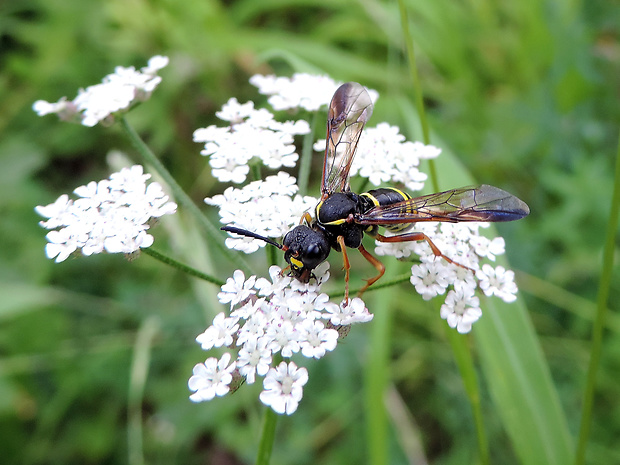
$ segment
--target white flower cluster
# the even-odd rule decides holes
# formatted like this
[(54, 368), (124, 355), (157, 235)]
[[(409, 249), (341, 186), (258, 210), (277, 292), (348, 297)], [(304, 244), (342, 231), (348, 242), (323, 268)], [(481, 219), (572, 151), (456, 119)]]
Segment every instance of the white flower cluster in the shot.
[[(315, 197), (295, 195), (298, 189), (295, 178), (284, 172), (280, 172), (276, 175), (269, 176), (263, 181), (254, 181), (241, 188), (229, 187), (221, 194), (205, 199), (206, 204), (218, 206), (222, 224), (248, 230), (261, 235), (273, 238), (280, 238), (288, 232), (294, 224), (298, 224), (301, 217), (305, 212), (314, 208), (318, 201)], [(264, 241), (246, 237), (237, 236), (226, 238), (226, 244), (228, 248), (244, 251), (246, 253), (252, 253), (265, 245)]]
[(309, 358), (319, 359), (336, 347), (340, 332), (345, 332), (351, 324), (371, 321), (372, 316), (365, 307), (364, 302), (358, 298), (339, 306), (331, 302), (326, 294), (320, 292), (321, 284), (329, 278), (327, 262), (315, 269), (316, 283), (304, 284), (282, 274), (282, 269), (273, 265), (269, 271), (271, 280), (252, 276), (247, 279), (239, 269), (222, 287), (218, 297), (221, 303), (230, 304), (230, 315), (218, 314), (210, 327), (195, 339), (204, 350), (222, 347), (238, 350), (237, 358), (231, 362), (232, 356), (228, 351), (219, 359), (212, 357), (194, 367), (193, 374), (188, 383), (190, 390), (195, 392), (189, 398), (196, 402), (208, 400), (228, 393), (232, 386), (239, 386), (242, 381), (252, 384), (256, 381), (256, 376), (264, 376), (263, 389), (259, 399), (278, 413), (292, 414), (296, 410), (308, 378), (307, 368), (298, 366), (290, 360), (277, 363), (276, 359), (289, 359), (297, 353)]
[(494, 261), (496, 256), (504, 253), (505, 244), (503, 238), (499, 237), (489, 239), (479, 234), (479, 228), (489, 226), (485, 223), (416, 223), (409, 232), (421, 232), (427, 235), (446, 256), (469, 269), (449, 263), (436, 257), (426, 241), (389, 243), (376, 241), (376, 255), (392, 255), (398, 258), (407, 258), (413, 253), (419, 255), (421, 263), (412, 266), (410, 280), (419, 294), (426, 300), (448, 292), (445, 301), (441, 308), (441, 316), (453, 328), (462, 333), (469, 332), (473, 323), (479, 319), (482, 314), (478, 297), (474, 294), (478, 286), (488, 296), (494, 295), (509, 303), (516, 300), (517, 287), (514, 281), (514, 272), (504, 269), (501, 265), (494, 268), (489, 264), (480, 265), (480, 260), (484, 258)]
[(296, 73), (291, 78), (283, 77), (255, 75), (250, 78), (250, 83), (257, 87), (260, 93), (264, 95), (270, 95), (268, 102), (276, 111), (302, 108), (311, 112), (319, 110), (323, 106), (328, 105), (334, 93), (340, 84), (327, 76), (318, 76), (305, 73)]
[(143, 166), (137, 165), (130, 168), (123, 168), (119, 173), (114, 173), (107, 179), (76, 188), (74, 192), (79, 198), (73, 201), (65, 193), (49, 206), (36, 206), (35, 211), (49, 220), (39, 222), (42, 227), (53, 230), (47, 234), (46, 256), (60, 263), (79, 248), (85, 256), (105, 251), (111, 253), (130, 253), (153, 244), (153, 237), (147, 233), (149, 219), (176, 212), (177, 205), (173, 202), (168, 202), (169, 198), (157, 182), (145, 183), (152, 175), (143, 173)]
[(154, 56), (148, 62), (148, 66), (138, 71), (133, 67), (126, 68), (117, 66), (114, 73), (103, 78), (102, 83), (79, 90), (78, 95), (73, 101), (69, 101), (64, 97), (54, 104), (40, 99), (33, 104), (33, 110), (40, 116), (56, 113), (62, 121), (78, 122), (86, 126), (92, 127), (101, 122), (110, 126), (114, 121), (114, 114), (122, 110), (126, 110), (134, 103), (147, 100), (153, 91), (161, 81), (161, 77), (157, 76), (158, 71), (167, 66), (169, 59), (163, 56)]
[[(264, 95), (270, 95), (268, 102), (276, 111), (285, 110), (295, 110), (300, 108), (313, 112), (327, 106), (336, 90), (343, 83), (335, 81), (327, 76), (321, 76), (304, 73), (297, 73), (290, 77), (279, 77), (272, 75), (267, 76), (261, 75), (255, 75), (250, 78), (250, 83), (257, 87), (260, 93)], [(377, 100), (378, 94), (375, 90), (367, 89), (373, 102)]]
[[(421, 160), (435, 158), (442, 152), (439, 148), (419, 142), (406, 141), (404, 135), (400, 134), (398, 126), (392, 126), (387, 123), (380, 123), (375, 127), (366, 127), (362, 133), (350, 171), (351, 176), (359, 175), (368, 179), (371, 184), (378, 186), (388, 183), (401, 183), (409, 190), (414, 191), (422, 189), (427, 178), (426, 174), (419, 171), (418, 167)], [(321, 139), (315, 143), (313, 147), (315, 151), (324, 151), (326, 146), (326, 139)]]
[[(193, 401), (203, 401), (235, 391), (242, 382), (255, 383), (257, 376), (264, 376), (260, 400), (278, 413), (292, 414), (297, 408), (308, 380), (307, 369), (291, 361), (291, 357), (319, 358), (335, 348), (339, 335), (345, 335), (350, 324), (369, 321), (373, 318), (360, 298), (336, 306), (320, 290), (321, 284), (326, 281), (328, 263), (324, 262), (315, 269), (316, 283), (302, 284), (292, 278), (283, 276), (280, 267), (270, 267), (271, 281), (253, 276), (247, 279), (240, 270), (221, 287), (220, 301), (231, 306), (229, 317), (222, 312), (214, 318), (213, 325), (196, 338), (204, 350), (223, 347), (236, 350), (236, 358), (228, 351), (220, 358), (211, 357), (196, 366), (188, 383)], [(504, 252), (503, 238), (488, 239), (478, 233), (480, 223), (422, 223), (413, 225), (413, 230), (425, 233), (445, 255), (469, 269), (437, 259), (426, 242), (377, 243), (376, 254), (405, 258), (414, 253), (420, 256), (420, 263), (413, 266), (411, 282), (424, 299), (447, 293), (440, 316), (461, 333), (468, 332), (481, 314), (479, 299), (475, 294), (477, 286), (487, 295), (496, 295), (508, 302), (515, 299), (514, 274), (500, 266), (480, 265), (480, 259), (495, 260), (495, 256)], [(283, 237), (305, 213), (314, 213), (318, 198), (298, 196), (295, 178), (283, 172), (260, 181), (254, 181), (241, 188), (229, 187), (221, 194), (205, 199), (205, 203), (217, 206), (223, 224), (275, 239)], [(422, 189), (426, 176), (418, 170), (419, 160), (437, 157), (441, 151), (435, 147), (406, 141), (397, 128), (384, 123), (374, 128), (367, 128), (360, 140), (351, 173), (368, 178), (372, 184), (402, 183), (411, 191)], [(244, 182), (248, 173), (249, 152), (261, 157), (255, 148), (246, 148), (247, 140), (235, 141), (238, 126), (261, 118), (269, 124), (253, 124), (257, 132), (251, 143), (265, 144), (259, 152), (294, 153), (292, 148), (283, 149), (277, 137), (259, 136), (262, 131), (271, 131), (274, 126), (272, 115), (255, 109), (251, 101), (241, 106), (232, 99), (218, 116), (231, 123), (230, 128), (208, 128), (196, 131), (195, 139), (206, 142), (204, 153), (211, 155), (214, 176), (221, 180)], [(336, 87), (334, 81), (297, 74), (292, 79), (258, 76), (251, 78), (263, 94), (271, 95), (270, 102), (277, 110), (301, 108), (314, 111), (328, 102)], [(225, 240), (227, 247), (250, 253), (265, 245), (265, 241), (236, 235)]]
[[(376, 254), (381, 255), (394, 255), (398, 258), (407, 258), (413, 253), (420, 256), (420, 263), (412, 267), (411, 282), (424, 299), (429, 299), (440, 294), (447, 294), (440, 313), (450, 326), (462, 333), (470, 331), (472, 324), (481, 317), (479, 299), (474, 293), (478, 287), (487, 295), (495, 295), (508, 302), (515, 300), (517, 288), (514, 282), (514, 273), (499, 266), (494, 268), (489, 264), (480, 264), (480, 259), (495, 260), (495, 255), (504, 253), (504, 240), (500, 237), (490, 240), (478, 233), (481, 223), (423, 223), (413, 224), (411, 230), (425, 233), (445, 255), (471, 270), (447, 262), (436, 257), (426, 242), (377, 243)], [(261, 181), (252, 182), (241, 189), (229, 188), (222, 194), (204, 201), (219, 208), (222, 223), (275, 239), (284, 236), (306, 211), (312, 213), (318, 200), (308, 197), (293, 196), (296, 192), (295, 180), (284, 172)], [(396, 126), (380, 123), (374, 128), (366, 128), (361, 136), (350, 174), (365, 177), (374, 185), (401, 183), (411, 192), (423, 188), (426, 175), (418, 170), (420, 160), (434, 158), (441, 152), (438, 148), (418, 142), (407, 142)], [(271, 76), (253, 76), (252, 81), (262, 93), (271, 95), (270, 101), (276, 109), (304, 108), (310, 110), (328, 103), (337, 84), (327, 78), (304, 75), (296, 75), (291, 78), (278, 78)], [(225, 240), (228, 247), (251, 253), (264, 246), (265, 242), (252, 238), (235, 236)], [(227, 112), (226, 119), (232, 122), (241, 120), (255, 111), (250, 101), (245, 108), (235, 107)], [(325, 150), (325, 139), (313, 145), (316, 151)], [(250, 170), (246, 165), (230, 164), (236, 169)], [(322, 86), (328, 87), (329, 91), (317, 90)], [(232, 170), (227, 176), (235, 176)]]
[(216, 113), (219, 118), (230, 123), (228, 127), (220, 127), (213, 125), (194, 131), (194, 142), (205, 142), (205, 148), (201, 151), (202, 155), (208, 156), (214, 177), (223, 182), (244, 183), (249, 172), (249, 162), (254, 157), (258, 157), (266, 167), (273, 169), (284, 167), (294, 167), (298, 159), (298, 155), (293, 144), (295, 135), (302, 135), (310, 132), (310, 128), (307, 122), (302, 120), (282, 123), (275, 120), (273, 115), (266, 109), (255, 110), (252, 101), (240, 105), (235, 98), (231, 98), (223, 107), (221, 111)]
[[(425, 241), (409, 242), (377, 243), (376, 254), (381, 255), (394, 255), (398, 258), (407, 258), (413, 253), (420, 256), (420, 263), (412, 267), (411, 282), (423, 298), (429, 299), (440, 294), (447, 294), (440, 314), (451, 327), (462, 333), (470, 332), (472, 324), (481, 317), (479, 298), (474, 294), (478, 287), (488, 296), (495, 295), (507, 302), (515, 301), (517, 288), (514, 282), (514, 273), (500, 266), (494, 267), (489, 264), (481, 264), (481, 259), (495, 261), (495, 256), (504, 253), (504, 242), (502, 238), (488, 239), (478, 233), (482, 223), (420, 223), (412, 225), (411, 230), (425, 233), (443, 253), (462, 266), (458, 266), (437, 258)], [(219, 208), (222, 223), (275, 239), (286, 234), (304, 212), (313, 213), (317, 200), (309, 197), (294, 196), (296, 192), (295, 179), (283, 173), (279, 173), (262, 181), (253, 182), (241, 189), (228, 188), (225, 193), (204, 201)], [(366, 128), (360, 139), (350, 174), (365, 177), (374, 185), (401, 183), (411, 192), (423, 188), (426, 175), (418, 170), (420, 160), (434, 158), (441, 152), (438, 148), (418, 142), (407, 142), (396, 126), (380, 123), (374, 128)], [(304, 75), (296, 75), (291, 78), (278, 78), (271, 76), (254, 76), (251, 81), (265, 94), (271, 95), (270, 102), (277, 109), (303, 108), (313, 110), (327, 104), (337, 84), (327, 78)], [(227, 246), (250, 253), (264, 246), (264, 242), (253, 238), (236, 236), (226, 239)], [(249, 103), (245, 110), (230, 111), (226, 119), (232, 122), (241, 120), (256, 110)], [(242, 169), (241, 165), (229, 164), (229, 178), (234, 177), (233, 169)], [(315, 143), (314, 150), (325, 150), (325, 140)]]

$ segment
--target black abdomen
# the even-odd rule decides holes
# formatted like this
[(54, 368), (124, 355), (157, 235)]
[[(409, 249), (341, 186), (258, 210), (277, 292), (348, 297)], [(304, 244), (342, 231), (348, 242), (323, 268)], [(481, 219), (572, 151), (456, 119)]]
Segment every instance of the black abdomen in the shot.
[[(367, 211), (375, 207), (392, 205), (411, 199), (410, 195), (403, 191), (395, 188), (380, 188), (371, 190), (366, 193), (361, 194), (367, 205)], [(401, 232), (412, 226), (410, 223), (405, 223), (401, 224), (392, 224), (380, 225), (391, 232)]]
[(411, 198), (411, 196), (405, 192), (395, 188), (382, 188), (378, 189), (371, 190), (361, 195), (371, 199), (376, 206), (383, 206), (395, 204)]

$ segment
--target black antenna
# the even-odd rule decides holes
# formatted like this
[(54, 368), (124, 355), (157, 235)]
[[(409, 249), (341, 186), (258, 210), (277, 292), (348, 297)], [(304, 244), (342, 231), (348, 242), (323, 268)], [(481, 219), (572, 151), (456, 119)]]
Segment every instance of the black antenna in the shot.
[(221, 230), (244, 236), (250, 237), (261, 240), (282, 250), (284, 246), (268, 238), (252, 232), (247, 230), (229, 226), (221, 227)]

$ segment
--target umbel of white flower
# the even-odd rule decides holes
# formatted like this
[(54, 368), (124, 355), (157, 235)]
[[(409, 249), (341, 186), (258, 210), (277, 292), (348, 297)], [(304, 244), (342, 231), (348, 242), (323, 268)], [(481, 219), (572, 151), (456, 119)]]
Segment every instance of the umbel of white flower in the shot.
[[(290, 359), (294, 357), (320, 358), (336, 347), (339, 334), (345, 334), (351, 324), (369, 321), (372, 317), (360, 298), (337, 305), (318, 290), (327, 277), (321, 274), (327, 264), (323, 263), (315, 271), (318, 281), (310, 286), (282, 276), (279, 267), (270, 268), (271, 282), (253, 276), (247, 279), (240, 270), (221, 288), (220, 302), (232, 305), (230, 314), (219, 313), (209, 328), (197, 338), (203, 349), (222, 348), (229, 349), (220, 359), (211, 357), (196, 366), (189, 382), (192, 401), (208, 400), (236, 389), (241, 382), (254, 383), (259, 376), (264, 377), (260, 400), (278, 413), (291, 414), (298, 408), (308, 376), (307, 370)], [(487, 225), (480, 223), (419, 223), (412, 226), (411, 232), (423, 232), (448, 256), (463, 267), (437, 259), (427, 242), (376, 242), (376, 254), (407, 258), (415, 253), (420, 261), (411, 267), (411, 284), (424, 299), (447, 295), (439, 313), (449, 326), (461, 333), (467, 333), (482, 314), (476, 288), (509, 302), (515, 300), (516, 289), (513, 272), (479, 261), (492, 260), (505, 251), (502, 237), (488, 239), (478, 232)], [(194, 140), (206, 143), (202, 155), (209, 155), (213, 176), (222, 181), (241, 183), (246, 182), (250, 158), (258, 158), (269, 168), (289, 167), (297, 161), (291, 138), (273, 137), (281, 128), (269, 111), (255, 109), (252, 101), (241, 105), (232, 98), (217, 116), (231, 124), (221, 128), (213, 126), (195, 131)], [(306, 211), (312, 214), (319, 199), (299, 195), (295, 178), (283, 171), (249, 183), (241, 187), (227, 187), (222, 194), (205, 199), (206, 203), (218, 208), (222, 224), (251, 231), (261, 236), (277, 239), (285, 235)], [(412, 191), (422, 189), (427, 176), (418, 169), (420, 160), (438, 157), (440, 150), (430, 145), (408, 142), (396, 127), (381, 122), (374, 128), (367, 128), (360, 139), (350, 174), (367, 178), (371, 184), (400, 183)], [(291, 78), (254, 76), (251, 80), (269, 100), (275, 110), (315, 110), (328, 104), (337, 84), (325, 77), (296, 75)], [(233, 236), (226, 240), (227, 247), (251, 254), (265, 245), (264, 241), (245, 236)], [(248, 144), (247, 136), (251, 127), (254, 140), (260, 141), (259, 148)], [(315, 143), (315, 150), (325, 150), (325, 140)], [(275, 353), (286, 360), (274, 363)], [(294, 122), (286, 122), (288, 128), (296, 127)]]
[[(478, 288), (488, 296), (494, 295), (508, 302), (515, 301), (517, 289), (514, 279), (514, 273), (500, 266), (494, 267), (481, 260), (495, 261), (496, 256), (504, 253), (504, 240), (500, 237), (489, 239), (479, 232), (489, 225), (482, 223), (442, 223), (422, 222), (411, 226), (410, 232), (421, 232), (427, 235), (445, 255), (468, 269), (437, 259), (426, 242), (376, 242), (376, 255), (393, 255), (402, 260), (414, 255), (419, 256), (419, 263), (411, 267), (411, 282), (417, 292), (426, 300), (439, 295), (446, 295), (440, 314), (450, 326), (466, 334), (482, 314), (479, 299), (475, 294)], [(205, 199), (205, 203), (218, 207), (221, 224), (251, 231), (265, 237), (276, 239), (283, 237), (299, 220), (304, 211), (313, 214), (318, 198), (297, 195), (296, 179), (283, 171), (259, 181), (254, 181), (242, 187), (229, 187), (221, 194)], [(366, 127), (360, 139), (350, 174), (367, 178), (370, 183), (376, 186), (395, 183), (404, 185), (410, 192), (423, 188), (427, 175), (419, 170), (420, 160), (438, 157), (441, 151), (436, 147), (406, 140), (397, 127), (380, 122), (376, 127)], [(269, 101), (276, 110), (295, 110), (314, 110), (327, 106), (333, 92), (338, 84), (326, 77), (297, 74), (290, 78), (256, 75), (249, 80), (263, 93), (270, 96)], [(220, 150), (220, 144), (211, 145), (224, 133), (233, 138), (231, 128), (240, 122), (254, 119), (274, 122), (272, 113), (255, 109), (252, 102), (240, 105), (232, 99), (222, 110), (219, 117), (231, 123), (226, 129), (213, 127), (196, 131), (195, 139), (207, 142), (203, 154), (215, 155), (219, 161), (212, 163), (214, 177), (243, 183), (249, 170), (248, 157), (238, 157), (239, 150)], [(265, 242), (254, 238), (236, 235), (226, 240), (226, 246), (249, 254), (265, 246)], [(325, 150), (325, 140), (320, 140), (314, 146), (315, 150)], [(269, 125), (254, 125), (260, 133)], [(271, 148), (278, 154), (281, 146), (276, 144)], [(232, 147), (243, 146), (242, 141), (233, 143)], [(269, 154), (269, 149), (266, 145), (263, 150)], [(295, 122), (286, 122), (292, 128)]]
[(143, 167), (138, 164), (129, 168), (125, 168), (106, 179), (75, 188), (74, 192), (78, 198), (74, 200), (64, 193), (53, 203), (46, 206), (36, 206), (35, 211), (48, 220), (38, 223), (43, 227), (51, 230), (46, 237), (48, 241), (45, 249), (47, 257), (61, 263), (79, 248), (85, 256), (105, 251), (109, 253), (131, 253), (141, 248), (149, 247), (153, 242), (153, 237), (146, 232), (149, 228), (148, 220), (176, 212), (177, 206), (164, 192), (160, 184), (156, 182), (145, 183), (152, 175), (143, 173)]
[(302, 135), (310, 132), (309, 124), (303, 120), (282, 123), (275, 120), (274, 115), (265, 109), (254, 110), (254, 102), (239, 104), (236, 98), (231, 98), (216, 115), (221, 119), (229, 123), (225, 128), (212, 125), (206, 128), (197, 129), (194, 133), (194, 141), (206, 143), (201, 155), (209, 156), (213, 176), (222, 182), (232, 182), (237, 184), (245, 182), (249, 171), (248, 163), (256, 156), (266, 166), (272, 169), (295, 166), (298, 159), (298, 155), (293, 144), (295, 135)]
[(127, 68), (119, 66), (115, 68), (115, 72), (104, 77), (102, 83), (79, 90), (77, 97), (70, 102), (65, 96), (55, 103), (39, 100), (33, 104), (33, 110), (40, 116), (55, 113), (61, 120), (75, 122), (91, 127), (99, 123), (110, 125), (114, 122), (114, 115), (119, 112), (126, 111), (135, 103), (147, 100), (162, 79), (157, 75), (158, 71), (167, 66), (169, 61), (168, 57), (160, 56), (155, 56), (148, 60), (148, 66), (144, 67), (139, 71), (132, 67)]
[[(271, 279), (251, 277), (246, 279), (242, 271), (237, 270), (222, 287), (218, 297), (220, 302), (231, 307), (228, 317), (222, 312), (215, 317), (212, 325), (196, 338), (202, 349), (225, 348), (236, 353), (236, 359), (228, 350), (221, 358), (210, 357), (203, 363), (197, 364), (188, 383), (190, 390), (195, 392), (189, 398), (197, 403), (227, 394), (233, 386), (239, 386), (242, 381), (253, 384), (258, 376), (264, 377), (260, 400), (278, 413), (293, 414), (303, 395), (303, 387), (308, 379), (307, 369), (290, 360), (292, 356), (320, 359), (335, 348), (340, 335), (347, 333), (349, 325), (371, 321), (372, 317), (359, 297), (341, 305), (330, 302), (328, 296), (320, 291), (321, 286), (329, 277), (327, 261), (315, 269), (316, 282), (303, 284), (287, 276), (283, 276), (280, 267), (272, 266), (269, 271)], [(277, 354), (286, 359), (276, 365), (273, 358)]]

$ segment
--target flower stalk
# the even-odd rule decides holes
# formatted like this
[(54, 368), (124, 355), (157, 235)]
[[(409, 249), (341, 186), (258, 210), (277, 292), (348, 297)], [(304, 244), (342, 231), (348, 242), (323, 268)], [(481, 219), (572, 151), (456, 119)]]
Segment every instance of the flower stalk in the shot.
[(611, 207), (603, 252), (603, 261), (597, 299), (597, 309), (592, 332), (592, 341), (591, 354), (583, 400), (583, 407), (577, 448), (575, 458), (575, 465), (584, 465), (587, 446), (589, 439), (597, 372), (599, 368), (602, 350), (603, 332), (608, 311), (608, 302), (613, 273), (615, 244), (620, 212), (620, 136), (616, 158), (614, 186), (611, 202)]
[(256, 465), (269, 465), (275, 439), (275, 433), (278, 417), (278, 415), (270, 408), (265, 408), (263, 423), (261, 434), (256, 461)]
[(202, 272), (196, 269), (178, 261), (150, 247), (148, 248), (142, 249), (142, 252), (161, 262), (189, 275), (203, 280), (221, 287), (225, 283), (222, 280)]
[[(449, 341), (469, 398), (477, 434), (479, 458), (482, 465), (489, 465), (489, 448), (486, 431), (484, 425), (480, 401), (480, 392), (471, 351), (465, 340), (452, 332), (448, 331)], [(423, 99), (423, 92), (416, 62), (413, 39), (409, 30), (409, 22), (407, 9), (404, 0), (399, 0), (400, 17), (404, 36), (412, 82), (415, 93), (415, 99), (422, 129), (422, 137), (425, 144), (430, 144), (430, 132)], [(429, 160), (429, 176), (435, 192), (440, 190), (437, 173), (434, 160)], [(449, 321), (450, 315), (449, 311), (446, 315)], [(444, 308), (442, 305), (442, 314)]]
[[(153, 167), (170, 188), (175, 199), (193, 216), (196, 221), (203, 229), (208, 237), (216, 238), (221, 237), (222, 233), (202, 212), (185, 192), (166, 168), (139, 136), (123, 115), (120, 121), (122, 128), (134, 147), (146, 164)], [(251, 271), (250, 265), (237, 254), (232, 253), (218, 240), (211, 241), (224, 255), (224, 256), (237, 266), (247, 272)]]

